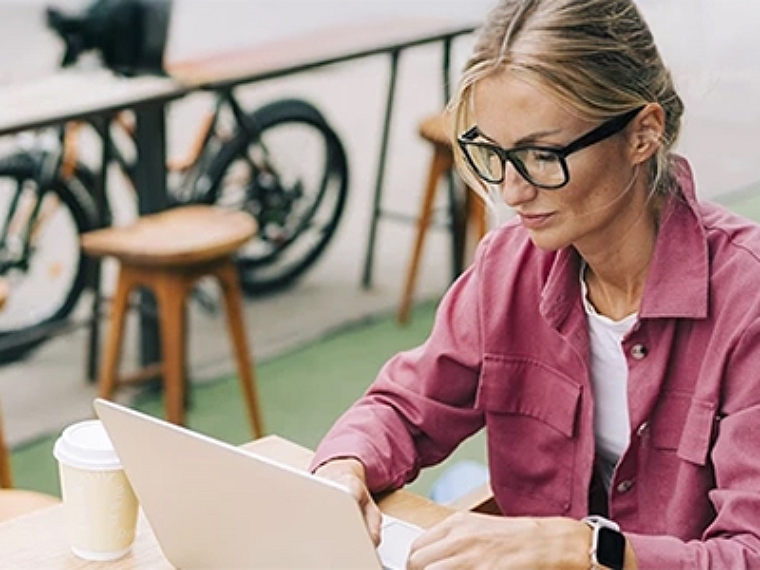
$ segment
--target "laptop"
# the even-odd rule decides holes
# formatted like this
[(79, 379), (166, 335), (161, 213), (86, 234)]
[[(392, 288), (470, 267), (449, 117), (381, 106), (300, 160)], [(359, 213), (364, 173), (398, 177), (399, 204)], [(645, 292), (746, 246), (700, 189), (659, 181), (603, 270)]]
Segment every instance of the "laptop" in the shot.
[(376, 549), (369, 536), (358, 504), (342, 486), (207, 436), (102, 399), (96, 399), (93, 406), (106, 429), (143, 510), (166, 558), (177, 568), (300, 568), (392, 569), (405, 567), (411, 543), (423, 531), (413, 525), (388, 517), (384, 520), (381, 545)]

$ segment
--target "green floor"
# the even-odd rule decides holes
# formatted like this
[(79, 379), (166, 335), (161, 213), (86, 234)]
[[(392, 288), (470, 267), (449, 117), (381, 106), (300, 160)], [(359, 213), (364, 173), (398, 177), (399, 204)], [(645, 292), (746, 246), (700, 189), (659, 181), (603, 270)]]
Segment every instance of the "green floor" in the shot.
[[(415, 309), (409, 326), (401, 328), (388, 316), (348, 328), (306, 347), (259, 364), (257, 368), (259, 389), (267, 432), (277, 434), (311, 448), (315, 446), (337, 416), (364, 391), (385, 360), (397, 351), (417, 345), (426, 337), (432, 324), (434, 305), (429, 302)], [(228, 377), (194, 387), (187, 421), (191, 428), (234, 444), (243, 443), (251, 438), (236, 377)], [(56, 465), (51, 453), (55, 434), (12, 450), (12, 466), (16, 487), (59, 494)], [(483, 461), (483, 440), (479, 437), (463, 444), (452, 459), (475, 459)], [(145, 395), (138, 400), (135, 407), (161, 417), (163, 407), (158, 395)], [(411, 487), (418, 492), (426, 493), (441, 467), (427, 471)]]
[(728, 208), (750, 219), (760, 223), (760, 181), (744, 188), (740, 189), (722, 197), (719, 202)]
[[(410, 326), (401, 328), (388, 316), (348, 328), (308, 346), (262, 363), (258, 365), (259, 384), (267, 431), (278, 434), (308, 447), (313, 447), (340, 413), (361, 394), (386, 359), (397, 351), (417, 345), (426, 337), (432, 324), (434, 304), (429, 303), (415, 308)], [(234, 444), (245, 442), (251, 438), (241, 403), (236, 377), (218, 379), (194, 388), (188, 419), (190, 427)], [(12, 466), (16, 486), (58, 494), (57, 473), (51, 450), (56, 434), (16, 449), (12, 452)], [(725, 196), (721, 201), (728, 207), (752, 219), (760, 221), (760, 184)], [(484, 442), (481, 435), (465, 443), (450, 460), (469, 459), (484, 460)], [(426, 493), (442, 467), (427, 470), (411, 487), (418, 492)], [(160, 416), (163, 408), (157, 395), (143, 397), (136, 405), (142, 410)]]

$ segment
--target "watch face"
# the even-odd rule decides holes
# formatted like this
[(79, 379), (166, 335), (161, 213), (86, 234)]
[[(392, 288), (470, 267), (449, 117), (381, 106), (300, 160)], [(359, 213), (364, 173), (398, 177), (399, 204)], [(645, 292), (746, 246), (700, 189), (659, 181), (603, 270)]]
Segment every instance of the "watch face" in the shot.
[(623, 569), (625, 547), (625, 538), (623, 534), (614, 530), (604, 527), (600, 527), (599, 530), (596, 556), (599, 563), (607, 567), (614, 569)]

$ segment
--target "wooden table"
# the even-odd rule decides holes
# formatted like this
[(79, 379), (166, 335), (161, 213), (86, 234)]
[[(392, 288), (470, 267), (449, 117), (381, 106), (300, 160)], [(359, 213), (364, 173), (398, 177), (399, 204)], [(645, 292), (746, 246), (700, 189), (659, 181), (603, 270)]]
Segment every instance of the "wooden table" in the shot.
[(296, 73), (323, 66), (446, 40), (470, 32), (474, 29), (474, 22), (465, 23), (432, 17), (423, 18), (395, 17), (391, 19), (380, 19), (346, 23), (299, 33), (295, 35), (267, 41), (203, 57), (195, 57), (166, 61), (165, 66), (168, 74), (183, 85), (196, 88), (217, 89)]
[(146, 76), (127, 78), (117, 76), (107, 70), (95, 69), (88, 70), (71, 68), (60, 70), (50, 75), (26, 82), (7, 85), (0, 89), (0, 135), (63, 123), (72, 120), (84, 120), (115, 113), (124, 108), (136, 108), (157, 103), (162, 103), (185, 94), (188, 89), (172, 79), (155, 76)]
[[(4, 86), (0, 91), (0, 136), (38, 128), (58, 125), (74, 120), (92, 121), (98, 128), (104, 128), (115, 114), (124, 109), (134, 109), (136, 118), (136, 143), (139, 156), (135, 176), (141, 213), (148, 213), (166, 208), (165, 183), (164, 107), (169, 101), (182, 97), (190, 91), (187, 87), (172, 79), (158, 76), (120, 77), (105, 69), (84, 69), (71, 68), (60, 70), (48, 76), (26, 82)], [(103, 162), (110, 160), (107, 144), (103, 144)], [(101, 183), (106, 175), (103, 171)]]
[[(80, 559), (71, 553), (65, 534), (64, 514), (62, 504), (42, 509), (0, 524), (0, 569), (39, 569), (62, 570), (101, 568), (124, 570), (148, 568), (152, 570), (168, 569), (173, 568), (164, 557), (146, 519), (141, 512), (135, 542), (130, 553), (122, 559), (108, 563), (87, 561)], [(406, 491), (401, 490), (388, 494), (379, 500), (379, 505), (383, 512), (423, 527), (429, 527), (449, 515), (452, 511), (425, 498)], [(276, 436), (268, 436), (247, 444), (242, 447), (297, 468), (306, 470), (312, 455), (310, 451), (298, 445)]]

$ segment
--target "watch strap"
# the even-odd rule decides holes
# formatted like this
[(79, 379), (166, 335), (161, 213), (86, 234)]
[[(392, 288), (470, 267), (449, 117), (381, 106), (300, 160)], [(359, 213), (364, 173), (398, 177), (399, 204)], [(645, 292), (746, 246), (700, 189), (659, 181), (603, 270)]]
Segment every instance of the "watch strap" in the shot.
[(582, 519), (592, 530), (592, 540), (589, 552), (592, 570), (607, 568), (614, 570), (624, 570), (625, 539), (617, 523), (597, 515), (593, 515)]

